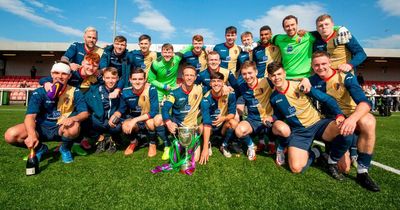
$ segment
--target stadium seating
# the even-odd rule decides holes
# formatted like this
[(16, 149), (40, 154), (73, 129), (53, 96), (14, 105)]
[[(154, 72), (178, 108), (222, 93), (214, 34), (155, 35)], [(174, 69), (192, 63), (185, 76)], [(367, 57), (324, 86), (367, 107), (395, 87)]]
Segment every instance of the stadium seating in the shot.
[(364, 84), (369, 86), (373, 85), (380, 86), (385, 86), (390, 85), (395, 86), (400, 85), (400, 81), (378, 81), (368, 80), (370, 81), (365, 81), (365, 83)]
[[(40, 86), (39, 83), (39, 79), (42, 77), (37, 77), (33, 79), (29, 76), (22, 76), (8, 75), (6, 76), (0, 77), (0, 88), (19, 88), (20, 84), (24, 81), (26, 81), (30, 88), (36, 88)], [(13, 101), (25, 101), (26, 99), (26, 91), (22, 89), (20, 90), (12, 90), (10, 93), (10, 100)]]

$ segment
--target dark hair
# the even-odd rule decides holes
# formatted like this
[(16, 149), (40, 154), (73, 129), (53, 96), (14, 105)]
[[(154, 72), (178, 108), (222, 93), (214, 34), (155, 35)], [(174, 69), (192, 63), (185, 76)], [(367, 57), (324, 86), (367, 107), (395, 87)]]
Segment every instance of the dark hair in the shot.
[(265, 25), (261, 27), (259, 31), (261, 32), (262, 31), (267, 30), (272, 31), (270, 27), (271, 26)]
[(222, 73), (218, 72), (212, 72), (210, 76), (211, 81), (212, 80), (215, 79), (219, 79), (224, 80), (224, 75)]
[(325, 56), (329, 58), (330, 58), (330, 54), (328, 52), (320, 50), (315, 51), (312, 55), (312, 61), (314, 58), (321, 57)]
[(282, 27), (284, 27), (284, 22), (287, 20), (291, 19), (295, 19), (297, 25), (298, 21), (297, 17), (296, 17), (293, 15), (289, 15), (285, 17), (282, 22)]
[(174, 51), (173, 45), (169, 43), (164, 43), (166, 44), (163, 44), (161, 49), (163, 50), (164, 49), (172, 49), (170, 50)]
[(232, 33), (238, 34), (237, 33), (237, 28), (233, 26), (230, 26), (225, 29), (225, 34)]
[(268, 74), (272, 74), (283, 67), (282, 63), (277, 61), (275, 61), (271, 62), (269, 65), (268, 63), (267, 70)]
[(316, 25), (318, 25), (318, 22), (322, 21), (326, 19), (329, 19), (333, 21), (332, 17), (328, 14), (323, 14), (319, 16), (318, 16), (316, 20)]
[(140, 36), (139, 36), (138, 40), (139, 42), (143, 40), (148, 39), (151, 43), (151, 37), (149, 35), (145, 34), (144, 34)]
[(141, 69), (143, 68), (137, 67), (132, 66), (131, 69), (130, 76), (131, 78), (133, 74), (138, 74), (142, 73), (144, 76), (144, 78), (146, 78), (146, 74), (145, 70)]
[(127, 42), (127, 39), (123, 36), (121, 35), (119, 35), (114, 38), (114, 42)]

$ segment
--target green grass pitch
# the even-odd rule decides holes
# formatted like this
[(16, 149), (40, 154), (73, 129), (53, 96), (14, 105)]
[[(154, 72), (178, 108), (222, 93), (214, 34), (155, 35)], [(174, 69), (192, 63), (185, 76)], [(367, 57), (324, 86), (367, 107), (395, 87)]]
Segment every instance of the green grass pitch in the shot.
[[(224, 158), (215, 147), (210, 162), (204, 166), (198, 166), (193, 176), (188, 176), (172, 172), (153, 175), (149, 171), (156, 166), (164, 163), (161, 159), (162, 151), (159, 150), (155, 158), (147, 158), (147, 147), (137, 151), (130, 157), (124, 157), (122, 149), (113, 155), (105, 154), (76, 157), (73, 164), (64, 164), (58, 159), (50, 157), (41, 162), (42, 172), (36, 176), (26, 177), (25, 172), (25, 163), (21, 158), (28, 153), (26, 149), (14, 147), (5, 143), (3, 134), (0, 143), (0, 209), (279, 209), (400, 209), (400, 176), (373, 166), (369, 173), (380, 184), (381, 192), (373, 193), (361, 188), (355, 181), (355, 168), (343, 182), (336, 181), (320, 168), (312, 166), (305, 174), (293, 175), (287, 168), (276, 167), (272, 157), (259, 155), (256, 161), (250, 163), (245, 156)], [(400, 169), (400, 133), (399, 128), (400, 114), (396, 113), (389, 118), (377, 117), (377, 141), (374, 160), (383, 164)], [(1, 106), (0, 111), (0, 130), (2, 134), (12, 125), (23, 122), (24, 106)], [(58, 143), (49, 143), (50, 148), (54, 148)]]

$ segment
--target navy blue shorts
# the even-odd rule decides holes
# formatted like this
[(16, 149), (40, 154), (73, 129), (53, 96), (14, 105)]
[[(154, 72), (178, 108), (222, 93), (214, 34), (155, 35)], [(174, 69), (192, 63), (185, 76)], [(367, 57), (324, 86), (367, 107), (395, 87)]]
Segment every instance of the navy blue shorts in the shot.
[(223, 124), (222, 125), (218, 127), (214, 126), (211, 126), (212, 130), (211, 128), (212, 131), (212, 134), (210, 135), (217, 135), (222, 136), (222, 132)]
[(261, 134), (267, 134), (272, 132), (272, 128), (267, 127), (267, 126), (260, 121), (258, 121), (247, 118), (245, 121), (247, 121), (251, 126), (253, 130), (252, 135)]
[(60, 125), (57, 124), (53, 125), (36, 124), (36, 131), (38, 132), (40, 141), (61, 141), (61, 137), (58, 132), (59, 132)]
[(322, 140), (322, 136), (329, 123), (333, 121), (332, 119), (321, 119), (321, 120), (317, 122), (311, 126), (307, 128), (304, 128), (292, 129), (291, 134), (289, 137), (289, 142), (288, 146), (294, 147), (308, 151), (311, 146), (314, 139), (321, 140)]
[(245, 104), (245, 100), (244, 100), (243, 96), (239, 96), (237, 99), (236, 104), (239, 105), (244, 105)]

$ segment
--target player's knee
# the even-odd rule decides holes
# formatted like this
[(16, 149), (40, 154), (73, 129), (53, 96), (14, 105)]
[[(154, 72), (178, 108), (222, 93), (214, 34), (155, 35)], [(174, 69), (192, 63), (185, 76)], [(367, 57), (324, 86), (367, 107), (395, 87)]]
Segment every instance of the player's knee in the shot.
[(238, 123), (235, 119), (231, 119), (230, 121), (229, 119), (229, 123), (228, 128), (236, 129), (235, 128), (237, 127)]
[(293, 173), (297, 173), (295, 174), (300, 173), (301, 173), (304, 166), (304, 165), (301, 164), (297, 162), (294, 162), (290, 164), (290, 168), (292, 172)]
[(18, 136), (18, 132), (14, 129), (13, 128), (9, 128), (9, 130), (8, 128), (4, 135), (5, 141), (9, 144), (14, 144)]
[(245, 130), (244, 126), (239, 125), (239, 126), (236, 127), (235, 132), (236, 136), (239, 138), (243, 137), (246, 131)]
[(154, 120), (150, 119), (146, 121), (146, 127), (150, 130), (154, 130), (155, 129), (155, 125)]
[(285, 138), (290, 136), (291, 132), (290, 128), (289, 127), (289, 126), (284, 123), (280, 121), (276, 121), (278, 122), (274, 123), (273, 129), (273, 133), (276, 135), (280, 136), (285, 137)]
[(376, 125), (376, 121), (375, 117), (374, 117), (370, 114), (368, 114), (360, 119), (358, 123), (359, 126), (362, 131), (370, 132), (374, 132), (375, 130)]
[(62, 131), (62, 135), (67, 138), (72, 139), (74, 139), (78, 137), (80, 133), (80, 127), (79, 123), (74, 123), (74, 125), (68, 128), (66, 128)]
[(157, 127), (163, 125), (163, 123), (161, 115), (157, 115), (153, 118), (154, 124), (154, 126)]

